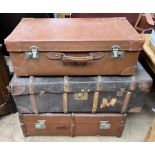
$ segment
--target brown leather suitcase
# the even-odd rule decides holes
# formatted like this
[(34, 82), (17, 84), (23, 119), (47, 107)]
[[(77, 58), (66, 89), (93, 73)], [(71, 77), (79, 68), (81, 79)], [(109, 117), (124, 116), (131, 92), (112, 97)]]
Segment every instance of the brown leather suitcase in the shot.
[(113, 114), (107, 113), (109, 114), (23, 114), (19, 115), (21, 126), (24, 136), (98, 136), (96, 135), (103, 136), (116, 136), (120, 137), (122, 134), (124, 127), (126, 118), (126, 114)]
[(5, 42), (7, 49), (10, 53), (14, 67), (14, 71), (17, 76), (25, 76), (34, 75), (45, 76), (50, 75), (54, 76), (59, 75), (134, 75), (139, 54), (142, 48), (143, 40), (142, 35), (138, 34), (136, 31), (127, 20), (126, 18), (75, 18), (67, 19), (69, 18), (53, 19), (37, 19), (23, 19), (15, 29), (5, 40)]

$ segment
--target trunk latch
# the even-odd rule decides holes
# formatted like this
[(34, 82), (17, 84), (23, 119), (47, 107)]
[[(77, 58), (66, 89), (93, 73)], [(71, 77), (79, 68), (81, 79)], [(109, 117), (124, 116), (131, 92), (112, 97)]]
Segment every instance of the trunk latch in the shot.
[(115, 45), (113, 46), (112, 47), (111, 57), (113, 58), (124, 58), (124, 51), (121, 51), (119, 46), (118, 45)]
[(38, 48), (39, 47), (33, 46), (31, 47), (31, 51), (25, 52), (25, 55), (27, 59), (39, 59), (39, 55)]
[(110, 129), (111, 127), (111, 123), (110, 125), (109, 121), (100, 121), (100, 129)]

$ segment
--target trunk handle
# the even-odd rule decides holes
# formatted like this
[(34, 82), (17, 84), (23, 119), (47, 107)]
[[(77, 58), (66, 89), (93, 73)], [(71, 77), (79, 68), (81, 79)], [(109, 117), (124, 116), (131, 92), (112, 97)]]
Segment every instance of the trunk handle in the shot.
[(78, 56), (80, 57), (76, 56), (71, 56), (67, 55), (64, 53), (59, 53), (49, 52), (48, 54), (47, 52), (47, 57), (52, 60), (60, 60), (64, 62), (80, 62), (78, 63), (86, 62), (94, 60), (102, 59), (104, 57), (104, 53), (102, 52), (92, 52), (87, 54), (89, 55), (85, 56)]
[(63, 53), (60, 53), (61, 57), (61, 60), (64, 62), (85, 62), (94, 60), (94, 56), (93, 53), (89, 53), (88, 56), (83, 57), (85, 56), (80, 57), (72, 56), (68, 56)]

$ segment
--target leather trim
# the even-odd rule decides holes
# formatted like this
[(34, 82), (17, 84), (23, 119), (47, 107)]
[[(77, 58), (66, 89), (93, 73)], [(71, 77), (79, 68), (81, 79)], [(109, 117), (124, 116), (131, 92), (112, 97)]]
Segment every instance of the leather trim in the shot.
[(97, 109), (98, 101), (99, 96), (99, 92), (95, 92), (94, 94), (93, 105), (92, 109), (92, 113), (95, 113)]
[(97, 76), (97, 80), (96, 89), (97, 92), (101, 91), (101, 87), (102, 77), (101, 76)]
[(96, 92), (94, 94), (93, 105), (92, 109), (92, 113), (95, 113), (97, 109), (98, 101), (99, 95), (99, 91), (101, 91), (101, 85), (102, 77), (101, 76), (97, 76), (96, 90)]
[(68, 76), (64, 76), (64, 92), (69, 92), (69, 83)]
[(35, 114), (36, 114), (40, 113), (38, 111), (37, 101), (36, 103), (34, 88), (34, 78), (35, 77), (31, 76), (29, 78), (29, 87), (30, 97), (32, 105), (32, 108)]
[(68, 100), (67, 93), (64, 93), (63, 96), (63, 109), (64, 113), (67, 113), (68, 109), (67, 102), (68, 104)]
[(133, 66), (129, 67), (122, 71), (121, 75), (133, 75), (135, 73), (136, 67), (137, 66)]
[(131, 96), (131, 92), (127, 92), (126, 96), (124, 100), (123, 105), (121, 111), (121, 113), (125, 113), (127, 109), (129, 101)]
[(20, 83), (16, 83), (18, 82), (11, 84), (9, 86), (11, 90), (11, 94), (14, 96), (22, 95), (25, 91), (25, 87), (24, 84)]
[(71, 136), (74, 137), (75, 135), (75, 114), (73, 112), (71, 115)]
[(24, 137), (27, 137), (28, 135), (24, 122), (22, 113), (21, 115), (20, 113), (19, 116), (20, 124)]
[(64, 76), (64, 88), (63, 101), (63, 109), (64, 113), (67, 113), (68, 109), (67, 111), (68, 107), (68, 99), (67, 92), (69, 92), (69, 83), (68, 76)]
[(130, 90), (132, 90), (132, 91), (136, 89), (136, 80), (134, 75), (133, 77), (132, 75), (131, 80)]

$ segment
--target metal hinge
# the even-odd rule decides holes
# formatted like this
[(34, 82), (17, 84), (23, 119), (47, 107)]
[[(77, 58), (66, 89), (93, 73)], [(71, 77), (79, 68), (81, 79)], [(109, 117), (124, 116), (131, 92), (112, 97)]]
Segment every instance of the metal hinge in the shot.
[(46, 128), (45, 121), (46, 120), (37, 120), (37, 122), (35, 124), (35, 129), (45, 129)]
[(113, 46), (112, 47), (111, 57), (113, 58), (124, 58), (124, 51), (121, 51), (119, 46), (118, 45), (115, 45)]
[(110, 129), (111, 127), (111, 125), (109, 121), (100, 121), (100, 129)]
[(37, 49), (40, 49), (36, 46), (33, 46), (29, 49), (31, 49), (31, 51), (25, 52), (25, 55), (27, 59), (39, 59), (39, 50)]

